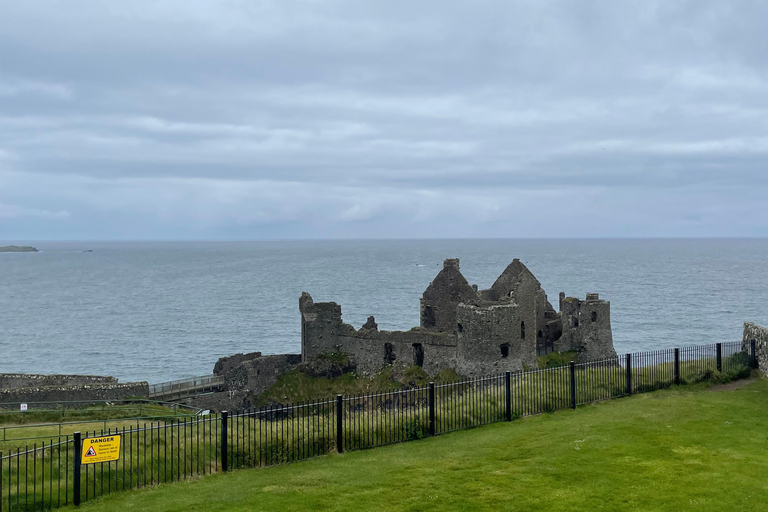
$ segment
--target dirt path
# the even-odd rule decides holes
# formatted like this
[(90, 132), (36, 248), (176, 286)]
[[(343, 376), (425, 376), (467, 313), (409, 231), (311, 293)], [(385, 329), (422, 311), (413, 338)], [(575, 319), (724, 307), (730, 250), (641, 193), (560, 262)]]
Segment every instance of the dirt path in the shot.
[(735, 380), (725, 384), (711, 386), (708, 390), (713, 392), (720, 391), (731, 391), (747, 386), (752, 383), (758, 380), (758, 377), (750, 377), (752, 378)]

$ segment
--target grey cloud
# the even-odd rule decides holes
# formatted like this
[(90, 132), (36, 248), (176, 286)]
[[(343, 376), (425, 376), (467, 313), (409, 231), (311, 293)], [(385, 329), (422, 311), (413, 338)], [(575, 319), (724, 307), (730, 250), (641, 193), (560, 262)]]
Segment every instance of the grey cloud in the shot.
[[(34, 216), (38, 223), (19, 224), (20, 215), (0, 217), (0, 237), (16, 236), (23, 228), (35, 236), (115, 238), (115, 231), (93, 218), (106, 216), (122, 237), (300, 236), (537, 236), (695, 236), (736, 234), (729, 222), (740, 223), (739, 235), (766, 235), (765, 221), (744, 214), (745, 207), (760, 208), (768, 188), (768, 35), (763, 27), (768, 8), (763, 2), (666, 1), (662, 2), (312, 2), (283, 0), (271, 2), (160, 1), (143, 4), (39, 1), (8, 3), (0, 20), (3, 73), (0, 77), (0, 203), (16, 212), (69, 212), (67, 217)], [(562, 210), (577, 209), (607, 218), (594, 229), (563, 227)]]

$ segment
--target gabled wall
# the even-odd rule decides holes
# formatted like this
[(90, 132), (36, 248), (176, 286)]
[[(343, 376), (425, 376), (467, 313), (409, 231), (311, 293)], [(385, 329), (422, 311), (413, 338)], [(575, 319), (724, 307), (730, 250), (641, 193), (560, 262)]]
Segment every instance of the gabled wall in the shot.
[(560, 336), (561, 329), (557, 313), (548, 301), (547, 296), (538, 280), (528, 268), (518, 259), (514, 259), (496, 280), (489, 290), (481, 292), (482, 296), (494, 301), (511, 299), (520, 306), (519, 310), (520, 320), (525, 323), (526, 333), (530, 332), (534, 340), (534, 350), (539, 349), (543, 353), (551, 351), (555, 340)]
[(459, 303), (475, 301), (478, 297), (476, 290), (471, 286), (460, 272), (458, 259), (445, 259), (443, 268), (426, 289), (420, 302), (421, 310), (421, 320), (420, 324), (422, 328), (451, 333), (456, 332), (456, 309)]

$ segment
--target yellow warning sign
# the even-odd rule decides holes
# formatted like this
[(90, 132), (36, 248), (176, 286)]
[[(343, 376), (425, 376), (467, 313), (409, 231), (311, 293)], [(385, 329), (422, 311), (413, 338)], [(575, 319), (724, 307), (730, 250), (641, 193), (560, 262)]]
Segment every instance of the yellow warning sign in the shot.
[(119, 459), (121, 435), (114, 435), (95, 438), (87, 438), (83, 440), (81, 463), (86, 464), (113, 461)]

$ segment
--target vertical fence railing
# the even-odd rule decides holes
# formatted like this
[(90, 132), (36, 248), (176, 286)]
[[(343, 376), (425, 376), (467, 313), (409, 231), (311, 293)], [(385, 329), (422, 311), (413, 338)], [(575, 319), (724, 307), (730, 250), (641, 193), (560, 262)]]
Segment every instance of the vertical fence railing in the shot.
[(49, 510), (72, 503), (73, 466), (70, 462), (73, 458), (74, 445), (71, 436), (63, 436), (6, 452), (0, 451), (0, 511), (33, 510)]
[(667, 388), (673, 385), (675, 381), (675, 350), (672, 349), (636, 353), (632, 354), (632, 361), (631, 365), (632, 375), (632, 393), (639, 393)]
[[(0, 447), (0, 511), (46, 510), (87, 501), (115, 492), (176, 481), (238, 468), (270, 466), (317, 457), (334, 451), (341, 452), (370, 448), (553, 411), (583, 404), (709, 379), (719, 371), (738, 377), (747, 375), (757, 362), (754, 343), (733, 342), (636, 353), (564, 366), (399, 389), (368, 395), (345, 396), (285, 405), (279, 404), (202, 416), (170, 419), (52, 438), (24, 447)], [(121, 437), (120, 457), (115, 461), (80, 465), (80, 450), (86, 440), (104, 435)]]
[[(208, 415), (195, 418), (183, 418), (161, 422), (151, 422), (138, 427), (133, 426), (88, 432), (82, 435), (83, 443), (92, 438), (107, 436), (120, 436), (120, 456), (114, 461), (80, 465), (79, 471), (73, 470), (73, 489), (79, 479), (80, 486), (73, 491), (83, 502), (115, 492), (187, 479), (193, 477), (219, 472), (221, 456), (219, 439), (223, 421), (219, 415)], [(72, 456), (73, 462), (80, 460), (73, 451)]]
[[(375, 447), (429, 436), (430, 426), (430, 389), (427, 385), (414, 388), (392, 391), (365, 396), (355, 395), (342, 398), (336, 405), (342, 407), (338, 413), (342, 452)], [(435, 426), (441, 420), (435, 411)], [(438, 393), (437, 386), (434, 393)]]
[(570, 407), (570, 373), (568, 365), (547, 369), (516, 373), (512, 375), (512, 404), (513, 416), (518, 417), (533, 415), (549, 412), (559, 409)]
[(287, 405), (274, 405), (229, 412), (227, 430), (222, 435), (222, 453), (226, 454), (228, 469), (234, 469), (248, 467), (265, 467), (312, 458), (332, 452), (336, 442), (335, 420), (336, 410), (336, 400), (319, 400)]
[(751, 368), (750, 363), (750, 356), (749, 347), (745, 347), (742, 342), (729, 342), (721, 344), (722, 360), (722, 372), (736, 372), (745, 368)]
[(574, 364), (576, 404), (583, 404), (621, 397), (626, 395), (627, 371), (626, 367), (619, 364), (624, 357), (616, 357), (590, 362)]
[(436, 419), (435, 434), (439, 434), (478, 426), (499, 421), (511, 420), (513, 415), (512, 392), (512, 374), (501, 374), (488, 377), (451, 382), (435, 385), (435, 413)]
[(710, 344), (704, 345), (684, 347), (680, 349), (680, 378), (686, 382), (693, 382), (706, 379), (716, 371), (716, 344)]

